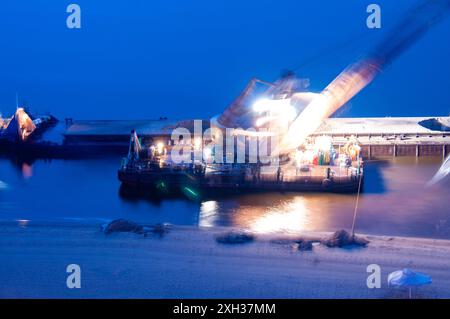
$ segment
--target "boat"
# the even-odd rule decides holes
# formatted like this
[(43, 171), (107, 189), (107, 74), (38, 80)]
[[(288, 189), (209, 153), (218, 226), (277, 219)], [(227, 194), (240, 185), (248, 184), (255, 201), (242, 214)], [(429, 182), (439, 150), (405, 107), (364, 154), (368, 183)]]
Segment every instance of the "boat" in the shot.
[[(275, 191), (288, 192), (305, 192), (309, 191), (322, 192), (352, 193), (362, 189), (363, 181), (363, 162), (359, 154), (353, 153), (353, 162), (347, 154), (338, 154), (334, 149), (329, 153), (319, 151), (317, 156), (310, 150), (299, 151), (295, 158), (285, 158), (276, 165), (266, 165), (259, 163), (212, 163), (204, 158), (200, 161), (194, 159), (192, 151), (190, 162), (176, 163), (171, 159), (171, 145), (151, 145), (141, 146), (137, 135), (134, 130), (131, 135), (128, 157), (124, 158), (118, 172), (118, 178), (122, 185), (162, 193), (181, 192), (195, 194), (201, 192), (250, 192), (254, 191), (259, 192)], [(344, 151), (348, 153), (356, 151), (350, 144)], [(193, 151), (196, 145), (191, 145)]]
[(55, 117), (48, 115), (34, 117), (22, 107), (18, 107), (12, 118), (0, 118), (0, 143), (7, 144), (22, 144), (31, 141), (41, 134), (49, 127), (54, 125), (57, 121)]

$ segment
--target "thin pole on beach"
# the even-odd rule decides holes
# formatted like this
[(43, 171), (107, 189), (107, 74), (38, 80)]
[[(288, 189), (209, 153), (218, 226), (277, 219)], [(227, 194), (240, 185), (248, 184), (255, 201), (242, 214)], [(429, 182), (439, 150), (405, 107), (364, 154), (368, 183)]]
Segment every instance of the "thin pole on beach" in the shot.
[(353, 238), (355, 235), (355, 228), (357, 213), (358, 206), (360, 193), (361, 183), (362, 178), (361, 177), (361, 173), (359, 170), (359, 178), (358, 189), (356, 201), (353, 218), (352, 225), (351, 233)]

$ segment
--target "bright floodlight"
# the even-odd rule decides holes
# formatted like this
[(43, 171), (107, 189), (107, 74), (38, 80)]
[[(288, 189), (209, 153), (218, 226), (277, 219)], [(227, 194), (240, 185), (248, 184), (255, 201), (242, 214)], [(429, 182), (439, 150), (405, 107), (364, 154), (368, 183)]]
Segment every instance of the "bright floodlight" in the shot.
[(291, 105), (291, 98), (283, 99), (271, 99), (263, 98), (256, 101), (253, 105), (253, 111), (260, 113), (265, 113), (265, 116), (257, 119), (255, 123), (257, 127), (261, 126), (267, 123), (272, 123), (278, 125), (278, 126), (289, 125), (291, 121), (293, 121), (297, 115), (297, 112), (294, 106)]
[(156, 146), (158, 154), (162, 154), (164, 149), (164, 144), (162, 142), (158, 142)]
[(270, 100), (266, 98), (262, 98), (254, 102), (252, 107), (255, 112), (263, 112), (268, 110), (269, 107), (270, 109)]

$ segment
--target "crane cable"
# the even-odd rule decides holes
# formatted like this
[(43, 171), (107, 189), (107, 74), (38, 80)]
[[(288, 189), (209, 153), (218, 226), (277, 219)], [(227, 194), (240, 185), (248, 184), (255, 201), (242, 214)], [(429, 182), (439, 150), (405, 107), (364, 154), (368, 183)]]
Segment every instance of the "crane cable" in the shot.
[(357, 212), (359, 201), (361, 187), (362, 175), (360, 170), (359, 175), (359, 179), (357, 196), (356, 201), (353, 217), (352, 227), (351, 231), (352, 239), (355, 235), (355, 226), (356, 222)]

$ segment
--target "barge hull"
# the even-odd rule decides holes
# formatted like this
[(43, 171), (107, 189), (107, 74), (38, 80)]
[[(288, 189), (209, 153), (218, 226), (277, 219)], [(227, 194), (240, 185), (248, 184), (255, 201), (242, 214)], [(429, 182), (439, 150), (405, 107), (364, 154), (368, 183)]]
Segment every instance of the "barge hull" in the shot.
[(344, 181), (337, 181), (314, 178), (305, 179), (302, 181), (289, 182), (283, 181), (247, 181), (241, 178), (228, 178), (211, 180), (207, 178), (195, 176), (190, 174), (166, 175), (119, 170), (118, 173), (118, 178), (124, 186), (154, 190), (159, 190), (161, 185), (171, 191), (178, 191), (183, 188), (188, 187), (195, 189), (206, 190), (213, 192), (228, 191), (240, 191), (240, 190), (260, 192), (272, 191), (287, 192), (319, 192), (342, 193), (357, 193), (359, 187), (363, 188), (363, 176), (359, 186), (359, 178), (355, 177)]

